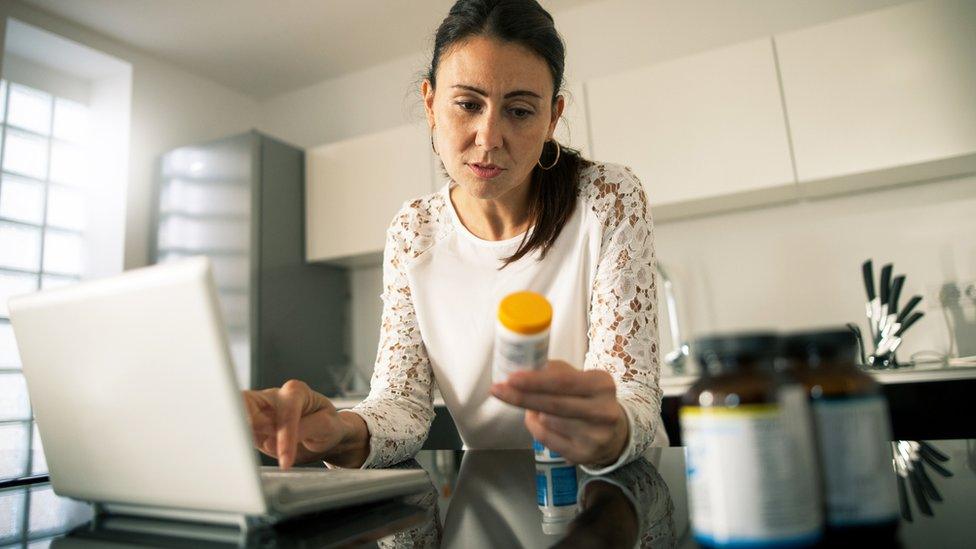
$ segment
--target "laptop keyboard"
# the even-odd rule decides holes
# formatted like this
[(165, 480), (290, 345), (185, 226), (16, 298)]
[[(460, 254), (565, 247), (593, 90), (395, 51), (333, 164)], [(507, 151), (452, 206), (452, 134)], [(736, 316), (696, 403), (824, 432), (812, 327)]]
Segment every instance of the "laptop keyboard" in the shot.
[(382, 471), (353, 469), (334, 469), (330, 470), (316, 469), (306, 471), (296, 470), (282, 471), (262, 468), (261, 474), (262, 484), (268, 493), (272, 493), (284, 487), (293, 492), (333, 490), (340, 490), (351, 485), (361, 484), (367, 481), (375, 481), (385, 476)]
[(264, 466), (260, 471), (263, 490), (270, 506), (276, 510), (294, 509), (296, 505), (311, 505), (322, 508), (364, 502), (419, 490), (426, 481), (426, 474), (421, 470), (369, 469), (342, 469), (298, 468), (284, 471), (272, 466)]

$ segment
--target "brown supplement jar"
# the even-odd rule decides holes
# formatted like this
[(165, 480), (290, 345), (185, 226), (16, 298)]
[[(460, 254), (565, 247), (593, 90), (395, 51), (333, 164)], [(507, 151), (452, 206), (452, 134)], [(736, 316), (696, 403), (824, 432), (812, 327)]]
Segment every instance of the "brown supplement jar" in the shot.
[(684, 395), (679, 414), (686, 460), (686, 471), (693, 533), (697, 543), (710, 547), (738, 547), (749, 545), (796, 547), (815, 544), (822, 536), (822, 514), (812, 430), (805, 393), (799, 384), (785, 382), (783, 375), (775, 370), (780, 338), (774, 333), (761, 332), (698, 338), (691, 347), (704, 374)]
[(782, 354), (788, 369), (804, 386), (808, 394), (813, 415), (820, 463), (823, 473), (823, 487), (828, 540), (833, 542), (852, 541), (882, 541), (893, 537), (899, 525), (896, 477), (892, 469), (891, 430), (886, 400), (878, 383), (857, 366), (858, 344), (855, 335), (848, 329), (827, 329), (789, 334), (782, 339)]

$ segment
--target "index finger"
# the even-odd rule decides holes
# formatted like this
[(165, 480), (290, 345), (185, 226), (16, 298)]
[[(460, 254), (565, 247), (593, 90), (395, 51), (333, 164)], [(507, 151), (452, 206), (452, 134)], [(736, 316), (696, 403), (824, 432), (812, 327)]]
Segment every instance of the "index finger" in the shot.
[(293, 466), (297, 451), (299, 423), (303, 406), (304, 396), (298, 391), (286, 384), (278, 393), (276, 401), (276, 413), (277, 445), (279, 465), (282, 469), (287, 469)]
[(509, 375), (507, 382), (511, 387), (524, 391), (559, 395), (588, 396), (614, 388), (613, 381), (607, 372), (597, 371), (557, 370), (548, 369), (539, 371), (521, 372), (516, 372)]

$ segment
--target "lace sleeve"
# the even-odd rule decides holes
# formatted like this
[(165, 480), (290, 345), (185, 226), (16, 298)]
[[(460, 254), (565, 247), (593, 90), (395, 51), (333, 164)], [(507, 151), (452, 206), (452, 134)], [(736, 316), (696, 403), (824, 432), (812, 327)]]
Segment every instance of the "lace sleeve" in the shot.
[(630, 169), (602, 165), (597, 167), (589, 192), (592, 198), (592, 206), (604, 223), (599, 264), (592, 289), (589, 308), (588, 348), (583, 369), (604, 369), (612, 375), (617, 385), (617, 397), (627, 415), (629, 423), (629, 443), (615, 464), (598, 471), (585, 468), (591, 474), (601, 474), (611, 471), (641, 455), (652, 443), (661, 421), (661, 400), (657, 318), (657, 304), (652, 222), (647, 199), (640, 182)]
[(383, 467), (411, 457), (419, 451), (427, 437), (434, 414), (433, 405), (433, 375), (428, 356), (420, 332), (404, 265), (412, 256), (415, 242), (422, 238), (414, 202), (404, 206), (388, 230), (384, 254), (381, 329), (376, 360), (368, 398), (350, 410), (361, 416), (367, 425), (370, 433), (370, 451), (363, 467)]

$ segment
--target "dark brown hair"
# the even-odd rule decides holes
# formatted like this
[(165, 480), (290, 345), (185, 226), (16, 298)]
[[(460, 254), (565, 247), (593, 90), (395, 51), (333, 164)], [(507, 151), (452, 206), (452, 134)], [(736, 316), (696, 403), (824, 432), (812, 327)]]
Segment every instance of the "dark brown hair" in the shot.
[[(425, 77), (436, 90), (436, 71), (442, 55), (461, 42), (476, 36), (485, 36), (520, 45), (534, 52), (547, 62), (553, 78), (553, 108), (563, 83), (565, 60), (565, 46), (554, 26), (553, 17), (535, 0), (457, 0), (435, 33), (432, 61)], [(534, 228), (526, 234), (514, 254), (503, 260), (502, 268), (538, 248), (542, 258), (546, 255), (575, 209), (577, 200), (577, 186), (580, 170), (590, 163), (575, 149), (561, 147), (558, 162), (552, 168), (545, 170), (536, 165), (531, 174), (529, 194), (529, 214), (534, 221)], [(556, 156), (556, 143), (547, 140), (539, 161), (546, 166), (552, 164)]]

